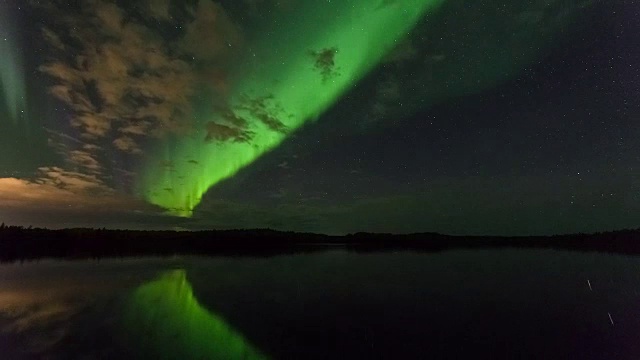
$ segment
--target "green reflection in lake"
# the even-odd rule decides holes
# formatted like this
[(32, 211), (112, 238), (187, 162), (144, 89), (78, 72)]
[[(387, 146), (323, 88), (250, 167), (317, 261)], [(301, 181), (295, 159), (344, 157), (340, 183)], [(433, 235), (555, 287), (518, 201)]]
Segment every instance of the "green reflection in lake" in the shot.
[(174, 270), (163, 274), (158, 278), (142, 285), (133, 291), (125, 310), (126, 337), (141, 342), (134, 344), (146, 357), (168, 359), (264, 359), (268, 358), (252, 347), (244, 337), (233, 329), (220, 317), (203, 307), (194, 296), (184, 270)]

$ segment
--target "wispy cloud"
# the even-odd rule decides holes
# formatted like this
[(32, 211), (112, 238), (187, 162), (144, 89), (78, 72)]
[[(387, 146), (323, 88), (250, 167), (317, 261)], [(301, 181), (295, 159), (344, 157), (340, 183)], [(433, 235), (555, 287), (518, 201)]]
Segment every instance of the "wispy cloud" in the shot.
[(127, 136), (122, 136), (117, 138), (113, 141), (113, 145), (119, 150), (133, 154), (141, 154), (142, 152), (141, 148), (138, 145), (131, 137)]
[(206, 126), (206, 134), (205, 141), (211, 142), (212, 141), (222, 141), (245, 142), (249, 142), (253, 136), (253, 132), (236, 127), (224, 125), (213, 122), (209, 122)]
[(167, 21), (171, 19), (170, 9), (171, 5), (171, 0), (147, 0), (147, 7), (149, 11), (150, 16), (156, 19), (161, 20)]
[[(48, 15), (49, 23), (42, 27), (42, 36), (50, 46), (48, 55), (39, 69), (54, 79), (56, 83), (49, 88), (49, 93), (72, 110), (69, 124), (74, 130), (64, 132), (48, 131), (50, 146), (66, 161), (65, 170), (94, 177), (101, 182), (121, 173), (109, 174), (111, 168), (119, 167), (136, 176), (125, 164), (112, 163), (114, 151), (134, 155), (144, 155), (146, 145), (170, 135), (204, 134), (202, 142), (223, 141), (250, 142), (253, 135), (247, 120), (227, 103), (228, 69), (244, 46), (243, 33), (220, 5), (212, 1), (199, 1), (187, 4), (164, 0), (144, 0), (139, 6), (131, 7), (104, 0), (86, 0), (74, 6), (56, 1), (35, 5)], [(277, 131), (284, 131), (285, 127), (266, 99), (256, 99), (247, 104), (256, 120)], [(194, 121), (193, 97), (202, 89), (213, 98), (208, 113), (214, 115), (205, 122)], [(12, 186), (32, 187), (33, 181), (12, 182)], [(57, 190), (46, 188), (47, 195), (57, 199)]]
[(393, 114), (393, 110), (397, 108), (398, 104), (401, 99), (401, 89), (399, 80), (392, 74), (388, 74), (387, 77), (382, 80), (378, 83), (368, 119), (370, 123), (380, 121)]
[(339, 50), (334, 47), (332, 48), (328, 48), (322, 49), (318, 51), (310, 51), (310, 55), (314, 61), (314, 69), (320, 73), (322, 77), (322, 81), (325, 82), (331, 81), (331, 80), (340, 75), (339, 70), (335, 63), (335, 57)]
[(103, 168), (98, 160), (98, 152), (103, 149), (97, 145), (88, 143), (69, 135), (48, 129), (44, 129), (48, 135), (48, 144), (60, 155), (64, 158), (69, 167), (80, 170), (84, 173), (95, 175), (102, 173)]
[[(196, 80), (191, 64), (179, 56), (171, 54), (172, 49), (169, 43), (158, 34), (141, 24), (127, 19), (124, 10), (109, 2), (97, 0), (84, 3), (80, 12), (74, 15), (61, 16), (69, 30), (69, 43), (78, 44), (73, 50), (74, 56), (69, 56), (70, 51), (41, 66), (40, 70), (57, 79), (58, 84), (49, 89), (53, 95), (71, 107), (75, 113), (71, 124), (79, 130), (84, 138), (95, 139), (107, 136), (115, 129), (122, 129), (125, 133), (139, 127), (140, 121), (149, 125), (150, 134), (160, 135), (186, 127), (184, 116), (190, 113), (189, 97), (193, 92)], [(45, 37), (55, 48), (59, 48), (58, 35), (47, 29)]]
[[(145, 22), (130, 15), (126, 10), (111, 2), (100, 0), (82, 2), (79, 12), (67, 12), (62, 7), (48, 6), (48, 11), (54, 12), (61, 23), (54, 27), (43, 28), (43, 36), (55, 51), (52, 59), (41, 66), (40, 70), (57, 80), (57, 84), (50, 88), (50, 93), (75, 111), (70, 124), (78, 129), (82, 138), (97, 141), (102, 138), (114, 136), (113, 146), (120, 151), (139, 153), (143, 150), (137, 143), (142, 136), (162, 137), (167, 134), (188, 132), (193, 126), (191, 100), (197, 88), (203, 84), (224, 90), (226, 82), (223, 64), (242, 44), (242, 33), (226, 14), (223, 8), (211, 1), (199, 1), (195, 7), (188, 7), (190, 18), (181, 22), (172, 17), (170, 0), (147, 0), (145, 13), (157, 19), (170, 22), (185, 29), (183, 33), (169, 38), (163, 30), (147, 26)], [(116, 131), (128, 136), (119, 138)], [(66, 30), (55, 33), (52, 28)]]
[(286, 133), (288, 129), (286, 125), (282, 122), (281, 118), (289, 116), (279, 103), (274, 99), (273, 95), (251, 98), (247, 96), (244, 96), (241, 101), (240, 105), (237, 105), (238, 109), (246, 111), (268, 128), (273, 131), (282, 133)]
[(0, 207), (6, 210), (11, 209), (50, 209), (60, 211), (66, 208), (89, 210), (93, 212), (101, 212), (115, 209), (120, 210), (133, 211), (137, 210), (148, 211), (152, 209), (150, 206), (140, 201), (118, 193), (106, 184), (95, 175), (88, 175), (83, 173), (67, 171), (58, 167), (43, 167), (38, 170), (37, 177), (31, 180), (12, 178), (0, 178)]

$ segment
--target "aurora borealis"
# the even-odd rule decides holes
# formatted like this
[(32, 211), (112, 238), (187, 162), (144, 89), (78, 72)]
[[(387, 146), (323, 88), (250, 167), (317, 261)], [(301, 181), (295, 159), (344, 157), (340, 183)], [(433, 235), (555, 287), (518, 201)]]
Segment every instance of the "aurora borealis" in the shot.
[[(173, 270), (162, 274), (157, 278), (134, 289), (127, 302), (123, 317), (124, 335), (131, 341), (135, 341), (131, 348), (139, 347), (140, 354), (160, 359), (174, 359), (178, 358), (197, 359), (264, 359), (268, 358), (254, 348), (238, 333), (231, 328), (221, 317), (208, 311), (199, 304), (192, 291), (184, 270)], [(144, 336), (144, 341), (138, 338)]]
[[(361, 0), (336, 2), (301, 2), (295, 9), (301, 16), (293, 18), (288, 14), (256, 30), (261, 34), (251, 46), (249, 59), (242, 59), (237, 71), (241, 76), (228, 90), (228, 102), (224, 109), (216, 109), (198, 114), (195, 121), (198, 134), (207, 131), (212, 138), (224, 137), (223, 130), (232, 132), (231, 141), (221, 142), (203, 141), (202, 136), (180, 137), (170, 144), (170, 149), (160, 152), (160, 160), (150, 162), (149, 168), (145, 169), (145, 180), (141, 186), (143, 195), (153, 203), (188, 215), (200, 201), (201, 197), (212, 185), (234, 174), (241, 168), (251, 163), (263, 153), (278, 145), (286, 136), (308, 121), (318, 117), (388, 53), (397, 42), (401, 41), (426, 12), (435, 8), (441, 0), (401, 0), (390, 3)], [(162, 165), (168, 163), (174, 164), (170, 169)], [(233, 127), (240, 124), (245, 127), (240, 129)], [(274, 29), (272, 23), (281, 24)]]
[(11, 12), (6, 4), (0, 2), (0, 35), (0, 53), (3, 54), (0, 65), (0, 76), (1, 94), (5, 101), (4, 108), (8, 110), (8, 120), (14, 123), (20, 120), (26, 108), (26, 82), (24, 76), (24, 70), (22, 62), (22, 55), (17, 42), (19, 38), (17, 29), (11, 16)]
[(638, 6), (594, 0), (546, 1), (378, 0), (307, 1), (299, 0), (221, 0), (57, 1), (20, 3), (0, 1), (0, 125), (0, 221), (53, 227), (82, 226), (185, 229), (258, 228), (335, 233), (362, 231), (404, 232), (433, 231), (462, 234), (532, 234), (603, 230), (637, 226), (633, 214), (640, 206), (637, 177), (639, 133), (634, 123), (638, 115), (638, 53), (633, 16)]

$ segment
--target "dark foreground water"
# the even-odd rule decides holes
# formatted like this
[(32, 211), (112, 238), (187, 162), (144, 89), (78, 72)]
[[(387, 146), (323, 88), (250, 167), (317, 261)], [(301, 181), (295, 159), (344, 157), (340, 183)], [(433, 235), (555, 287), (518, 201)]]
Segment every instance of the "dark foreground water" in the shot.
[(408, 252), (360, 254), (337, 251), (266, 258), (206, 258), (138, 259), (90, 261), (42, 261), (34, 263), (0, 265), (0, 359), (101, 359), (105, 358), (226, 359), (409, 359), (640, 359), (640, 258), (607, 254), (562, 252), (550, 250), (482, 250), (424, 254)]

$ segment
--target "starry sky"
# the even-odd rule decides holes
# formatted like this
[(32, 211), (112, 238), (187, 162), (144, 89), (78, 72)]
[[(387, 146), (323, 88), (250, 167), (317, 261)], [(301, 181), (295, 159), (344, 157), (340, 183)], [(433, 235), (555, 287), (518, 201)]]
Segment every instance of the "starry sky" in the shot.
[(341, 234), (361, 231), (403, 233), (430, 231), (454, 234), (530, 235), (601, 231), (640, 227), (640, 4), (621, 0), (345, 0), (323, 1), (289, 0), (125, 0), (27, 1), (0, 0), (0, 221), (18, 225), (181, 230), (259, 228)]

